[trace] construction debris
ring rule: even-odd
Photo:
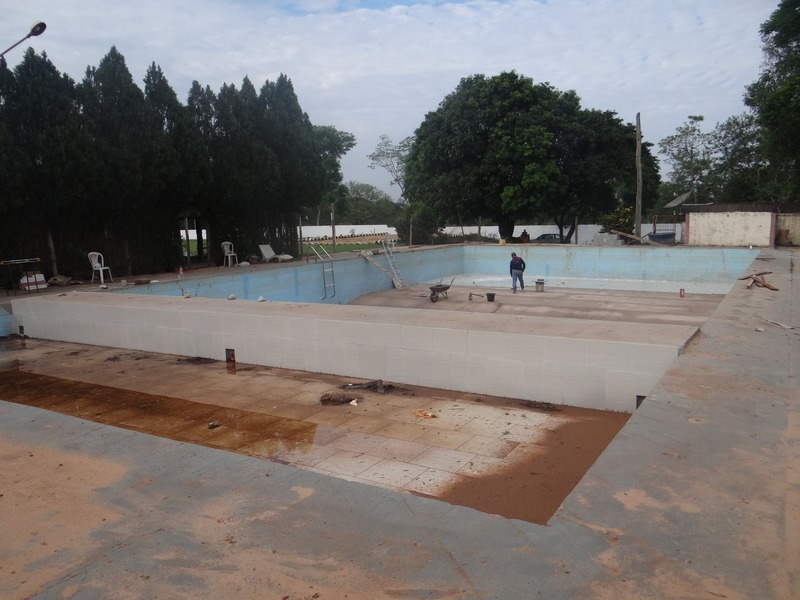
[[[562,410],[562,407],[549,402],[541,401],[533,401],[523,400],[519,402],[519,404],[526,407],[533,407],[542,410],[552,412],[557,412]]]
[[[665,245],[658,242],[642,237],[637,236],[616,230],[611,229],[610,233],[628,238],[646,244],[660,246]]]
[[[427,412],[423,409],[419,408],[411,412],[416,417],[420,418],[429,419],[437,418],[435,414]]]
[[[377,392],[383,394],[387,389],[391,389],[393,386],[389,384],[384,385],[381,379],[373,380],[362,383],[356,383],[346,384],[342,386],[341,385],[342,389],[372,389]]]
[[[764,320],[767,321],[767,322],[778,326],[782,328],[787,330],[791,330],[795,329],[795,327],[767,319]]]
[[[326,392],[320,396],[320,403],[324,405],[338,405],[351,404],[357,407],[357,401],[363,399],[360,397],[352,394],[348,394],[341,392]]]
[[[747,289],[749,289],[756,285],[775,291],[779,291],[779,289],[766,282],[763,278],[763,275],[771,274],[771,271],[766,271],[752,274],[738,279],[743,280],[751,279],[750,283],[747,285]]]

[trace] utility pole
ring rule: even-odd
[[[336,251],[336,242],[335,219],[335,202],[331,202],[331,220],[332,242],[332,252],[335,253]]]
[[[641,152],[641,126],[640,113],[637,113],[636,118],[636,175],[637,181],[635,215],[635,226],[634,233],[637,237],[641,237],[642,200],[642,175]]]

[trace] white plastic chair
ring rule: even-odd
[[[108,271],[109,280],[113,282],[113,278],[110,271],[110,268],[104,264],[104,258],[102,254],[98,252],[89,252],[88,257],[93,270],[92,273],[92,284],[95,277],[95,272],[99,272],[99,274],[101,285],[105,285],[104,278],[104,271]]]
[[[223,267],[227,262],[227,266],[233,266],[234,262],[238,265],[238,257],[234,249],[232,242],[226,241],[221,244],[224,255]]]

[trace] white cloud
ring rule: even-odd
[[[777,7],[777,0],[563,0],[537,1],[529,0],[449,2],[300,0],[293,2],[210,0],[138,0],[30,0],[5,7],[0,33],[4,49],[25,34],[32,21],[43,20],[49,25],[43,36],[31,39],[6,57],[12,67],[28,45],[46,53],[59,70],[81,81],[87,65],[96,66],[113,44],[124,55],[135,80],[140,83],[150,62],[160,65],[179,97],[184,100],[193,79],[217,91],[224,82],[239,85],[246,75],[257,87],[285,72],[292,80],[301,104],[314,123],[332,125],[356,135],[359,145],[343,160],[344,178],[370,182],[396,194],[382,173],[368,169],[366,156],[374,149],[382,132],[398,141],[411,133],[464,76],[513,70],[562,90],[576,89],[584,107],[614,111],[630,123],[641,112],[645,140],[655,143],[672,133],[691,114],[703,114],[709,127],[744,110],[742,99],[745,86],[756,79],[761,58],[759,27]]]

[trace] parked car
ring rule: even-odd
[[[543,233],[533,240],[534,243],[562,243],[562,240],[560,234],[554,233]]]

